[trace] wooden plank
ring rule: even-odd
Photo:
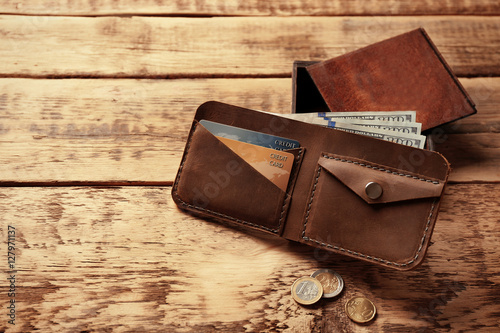
[[[442,127],[447,133],[459,134],[466,133],[500,133],[499,111],[500,107],[500,78],[482,77],[484,78],[460,78],[460,81],[476,105],[477,110],[477,114],[452,123]]]
[[[269,236],[195,218],[178,210],[171,200],[169,187],[92,188],[88,187],[42,188],[2,188],[0,193],[1,247],[7,249],[8,226],[15,226],[15,273],[9,273],[5,259],[0,290],[0,330],[9,332],[44,331],[193,331],[216,332],[258,331],[308,332],[331,331],[354,332],[377,331],[435,331],[444,327],[453,331],[498,330],[498,307],[500,272],[497,249],[500,245],[500,210],[497,204],[500,184],[461,184],[448,186],[433,237],[433,243],[422,266],[411,272],[399,272],[324,252]],[[300,307],[290,297],[290,286],[294,280],[323,267],[334,268],[345,280],[345,289],[338,299],[325,300],[312,307]],[[365,295],[374,301],[378,310],[377,318],[368,327],[355,324],[348,319],[343,311],[345,302],[354,295]],[[16,329],[7,323],[8,285],[5,281],[9,274],[15,274]]]
[[[478,181],[499,181],[500,177],[500,134],[496,133],[473,133],[471,134],[445,134],[441,143],[437,144],[435,149],[443,154],[451,164],[453,170],[449,181],[459,182]]]
[[[463,16],[361,17],[218,17],[214,18],[140,17],[59,17],[37,16],[0,16],[0,42],[3,46],[1,76],[34,77],[178,77],[290,76],[293,60],[324,60],[408,31],[421,26],[425,28],[445,58],[457,74],[466,76],[489,75],[500,75],[500,38],[500,21],[497,17]]]
[[[481,181],[499,181],[500,177],[500,133],[500,115],[499,111],[500,101],[500,78],[479,78],[471,79],[461,78],[461,82],[476,104],[478,112],[474,115],[449,124],[434,130],[436,144],[435,149],[443,154],[450,162],[453,170],[449,180],[456,182]]]
[[[62,80],[0,79],[0,161],[3,166],[0,181],[5,182],[107,182],[124,183],[132,181],[139,182],[173,182],[195,110],[199,105],[208,100],[216,100],[253,109],[285,113],[290,113],[291,79],[255,79],[104,80],[80,79]],[[437,149],[449,159],[454,169],[450,179],[454,181],[499,181],[500,147],[500,123],[498,109],[500,102],[500,78],[475,78],[461,80],[477,104],[478,113],[447,127],[445,134],[437,133]]]
[[[500,6],[496,0],[463,0],[450,2],[418,1],[408,0],[398,1],[392,0],[370,1],[323,1],[319,0],[311,1],[300,0],[288,1],[268,1],[264,2],[256,0],[223,2],[223,1],[161,1],[145,0],[132,2],[128,1],[116,2],[107,0],[62,2],[52,1],[31,0],[23,2],[9,0],[1,2],[0,13],[40,15],[259,15],[279,15],[283,16],[292,15],[321,15],[325,16],[338,15],[491,15],[500,14]]]
[[[205,101],[213,99],[260,109],[289,111],[291,80],[277,79],[146,80],[52,80],[2,79],[0,83],[0,142],[2,170],[1,177],[3,181],[49,182],[82,181],[108,182],[139,181],[173,181],[181,158],[187,136],[196,108]]]

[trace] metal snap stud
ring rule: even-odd
[[[383,191],[382,186],[375,182],[369,182],[365,187],[365,192],[368,197],[373,200],[375,200],[377,199],[382,195]]]

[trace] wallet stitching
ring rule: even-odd
[[[280,217],[278,224],[278,226],[275,232],[277,233],[281,228],[281,227],[283,220],[287,214],[286,213],[285,205],[288,204],[289,201],[291,197],[287,192],[285,192],[286,196],[281,210]],[[295,160],[295,170],[293,174],[290,179],[290,181],[294,181],[296,176],[298,172],[298,164],[301,159],[301,156],[303,152],[302,148],[297,155],[296,159]]]
[[[286,215],[285,210],[286,205],[289,203],[290,195],[285,192],[286,196],[285,196],[281,210],[280,217],[277,228],[273,229],[267,227],[243,220],[221,213],[193,205],[186,202],[178,195],[177,191],[181,173],[183,169],[184,164],[187,158],[191,144],[192,139],[194,135],[190,135],[189,139],[186,145],[186,153],[180,165],[178,175],[176,179],[174,189],[175,195],[179,201],[182,205],[190,208],[207,212],[221,217],[226,218],[239,223],[245,224],[268,231],[274,233],[278,233],[281,227],[283,219]],[[193,134],[197,127],[198,123],[193,124]],[[299,160],[302,153],[302,149],[297,156],[297,161]]]
[[[302,234],[302,238],[306,239],[304,240],[309,240],[309,238],[305,236],[305,232],[307,223],[308,221],[309,215],[311,208],[317,185],[321,172],[322,167],[318,165],[318,170],[315,179],[315,181],[312,188],[311,193],[310,199],[308,205],[306,212],[305,217]]]
[[[350,163],[364,167],[388,173],[418,180],[438,185],[440,184],[440,182],[432,179],[428,179],[421,177],[416,176],[411,174],[407,174],[399,172],[393,171],[383,168],[363,163],[356,161],[344,159],[332,156],[326,155],[322,156],[329,159],[333,159],[337,161]]]
[[[308,223],[309,216],[317,185],[320,175],[321,175],[322,167],[318,166],[317,174],[311,192],[311,194],[306,213],[303,226],[302,237],[305,241],[309,241],[314,242],[321,246],[348,253],[357,256],[375,261],[384,263],[388,265],[394,265],[400,267],[404,267],[410,265],[415,262],[418,258],[423,248],[424,243],[427,237],[427,233],[433,216],[433,212],[435,208],[437,199],[436,197],[433,202],[429,212],[428,218],[426,224],[421,240],[419,247],[414,257],[410,260],[405,263],[399,263],[390,261],[380,258],[368,255],[358,252],[347,249],[334,245],[327,243],[305,236],[307,223]],[[330,158],[334,157],[324,156]],[[353,161],[349,162],[353,164]],[[349,160],[344,160],[347,162]]]

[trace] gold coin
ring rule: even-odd
[[[374,318],[376,313],[376,308],[374,304],[368,299],[364,297],[354,297],[347,302],[345,306],[345,310],[350,319],[358,323],[364,323],[368,322]]]
[[[310,276],[313,277],[320,281],[323,287],[323,298],[331,298],[336,296],[340,294],[344,286],[343,278],[337,273],[329,269],[319,269]]]
[[[309,305],[315,303],[322,297],[323,293],[323,288],[321,284],[317,279],[310,277],[301,277],[294,282],[291,288],[292,298],[297,302],[304,305]]]

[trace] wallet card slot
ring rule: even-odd
[[[324,153],[319,157],[303,219],[302,241],[320,247],[400,269],[409,269],[418,264],[423,256],[433,228],[437,204],[445,184],[441,181],[379,165],[364,160]],[[376,183],[382,189],[378,198],[370,198],[366,192],[367,183]]]
[[[255,169],[199,123],[195,122],[192,129],[173,189],[174,200],[183,208],[219,219],[242,224],[269,232],[278,234],[282,231],[288,210],[290,199],[291,186],[289,185],[286,193]],[[291,172],[289,182],[293,184],[293,177],[296,177],[297,168],[295,164]],[[297,165],[300,160],[300,153],[295,152]]]

